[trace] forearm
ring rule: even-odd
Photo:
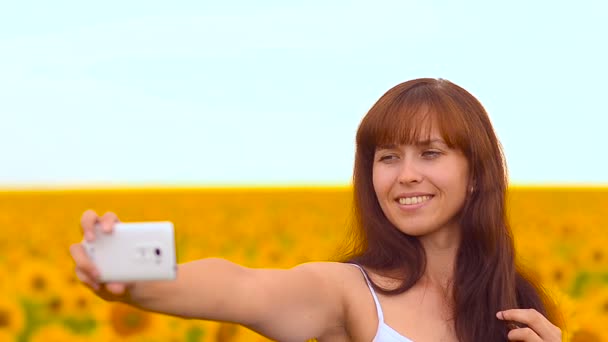
[[[136,283],[129,289],[126,301],[130,304],[146,310],[182,317],[236,322],[246,324],[244,312],[251,314],[252,308],[247,308],[248,284],[248,278],[251,270],[247,268],[224,259],[214,258],[209,258],[178,265],[177,279],[173,281],[141,282]]]

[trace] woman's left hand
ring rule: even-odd
[[[554,325],[544,316],[534,309],[510,309],[508,310],[501,311],[496,314],[497,318],[506,321],[513,321],[523,323],[527,325],[527,327],[514,329],[508,332],[508,341],[542,342],[562,342],[562,333],[560,328]]]

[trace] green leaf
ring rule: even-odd
[[[198,342],[202,340],[205,334],[205,331],[199,327],[192,327],[187,331],[186,336],[186,341],[189,342]]]

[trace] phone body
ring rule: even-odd
[[[100,273],[100,282],[124,282],[158,280],[174,280],[177,275],[176,253],[173,223],[167,221],[159,222],[146,222],[116,223],[111,234],[104,233],[96,226],[95,238],[93,242],[82,241],[86,251]]]

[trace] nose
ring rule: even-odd
[[[398,178],[399,184],[416,183],[420,183],[423,178],[422,174],[415,163],[411,161],[404,161],[401,166],[400,172]]]

